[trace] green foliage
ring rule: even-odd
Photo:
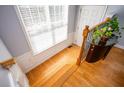
[[[93,42],[97,42],[95,41],[100,38],[100,36],[101,38],[103,33],[97,28],[99,27],[96,27],[96,29],[93,34]]]
[[[112,36],[112,32],[110,31],[108,32],[107,33],[106,31],[105,36],[110,37]]]
[[[117,35],[120,35],[119,32],[120,34],[119,30],[119,26],[118,17],[116,16],[115,15],[112,19],[101,27],[96,27],[93,33],[93,41],[94,43],[98,41],[98,39],[102,38],[100,37],[104,37],[111,38],[113,36],[121,37]]]

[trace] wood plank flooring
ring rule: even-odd
[[[72,46],[74,47],[64,49],[64,50],[59,53],[45,62],[34,69],[27,73],[27,76],[29,80],[31,86],[52,86],[56,87],[60,86],[67,87],[74,87],[93,86],[124,86],[124,50],[117,48],[112,48],[112,49],[109,54],[105,60],[101,60],[98,62],[93,63],[83,62],[79,67],[75,65],[75,63],[79,53],[79,47],[75,45]]]
[[[74,70],[78,67],[75,64],[77,57],[77,56],[79,52],[79,47],[78,47],[74,45],[72,46],[74,47],[64,49],[64,50],[59,53],[48,60],[40,65],[34,69],[27,73],[27,76],[29,80],[31,86],[54,86],[55,83],[55,85],[58,84],[57,80],[58,82],[58,80],[62,82],[59,82],[59,84],[59,85],[65,82],[64,81],[65,80],[66,80],[67,77],[68,78],[73,71],[76,71]],[[62,78],[64,74],[66,76],[65,77],[63,81],[61,80],[60,80],[61,76]],[[68,73],[68,75],[67,75],[64,73]]]

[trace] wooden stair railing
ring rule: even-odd
[[[89,27],[90,26],[86,25],[83,31],[82,37],[83,35],[83,40],[80,51],[79,56],[78,56],[76,64],[79,66],[80,65],[82,61],[82,57],[85,50],[84,51],[84,47],[85,47],[88,34],[91,30],[92,32],[95,27],[96,29],[96,27],[106,23],[106,22],[110,21],[110,18],[108,17],[105,19],[106,20],[96,25],[90,29],[89,28]],[[84,58],[83,60],[85,60]]]
[[[0,62],[0,64],[2,67],[7,69],[16,63],[14,59],[15,58],[11,58],[11,59],[6,60],[2,62]]]
[[[83,35],[82,33],[83,38],[83,42],[81,46],[80,53],[76,63],[78,65],[80,65],[81,61],[81,57],[83,56],[84,48],[87,37],[90,30],[89,31],[89,26],[86,25],[83,31]]]

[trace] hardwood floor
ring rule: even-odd
[[[31,86],[53,86],[57,84],[58,86],[58,82],[56,81],[60,81],[59,84],[60,86],[63,82],[64,84],[64,82],[68,76],[70,76],[71,73],[77,68],[75,64],[77,57],[77,56],[79,52],[79,47],[78,47],[74,45],[72,46],[74,47],[64,49],[64,50],[59,53],[48,60],[40,65],[34,69],[27,73],[27,76],[29,80]],[[62,80],[60,80],[60,78],[64,79]],[[68,73],[68,75],[64,74],[67,73]],[[63,77],[64,75],[64,78],[61,78]]]
[[[75,45],[72,46],[74,47],[64,49],[64,50],[59,53],[45,62],[34,69],[28,73],[27,74],[28,79],[29,79],[31,87],[32,86],[57,86],[70,87],[74,87],[93,86],[124,86],[124,50],[116,48],[112,48],[112,49],[109,54],[105,60],[101,60],[98,62],[93,63],[83,62],[79,67],[75,65],[75,63],[79,53],[79,47]]]
[[[102,60],[98,61],[100,62],[93,63],[89,63],[85,62],[81,64],[81,65],[75,73],[74,72],[72,76],[70,76],[70,78],[61,86],[76,86],[74,87],[79,86],[77,87],[86,86],[124,86],[124,50],[119,49],[117,48],[113,48],[110,52],[106,59],[104,61]]]

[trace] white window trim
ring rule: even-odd
[[[25,26],[22,20],[22,18],[20,14],[20,12],[17,6],[14,6],[17,16],[17,17],[19,20],[19,22],[21,26],[23,32],[25,36],[27,42],[32,53],[33,55],[33,49],[29,40],[30,40],[30,37],[25,28]]]
[[[46,51],[51,48],[54,47],[54,46],[59,44],[67,40],[68,38],[68,23],[67,26],[67,39],[56,44],[55,44],[52,46],[38,53],[34,53],[30,40],[31,40],[29,34],[26,30],[25,27],[26,29],[25,25],[22,20],[22,15],[21,17],[20,12],[17,6],[15,4],[14,8],[16,12],[17,16],[17,17],[19,20],[19,22],[23,31],[25,37],[30,49],[32,56],[34,56],[38,55],[43,52]],[[68,7],[68,14],[69,12],[69,5]],[[55,42],[54,41],[54,43],[55,43]]]

